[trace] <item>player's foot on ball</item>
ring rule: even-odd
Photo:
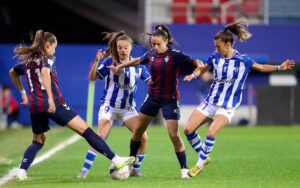
[[[118,157],[117,162],[114,162],[116,170],[117,169],[119,169],[127,165],[132,165],[135,161],[135,157],[131,156],[132,157]]]

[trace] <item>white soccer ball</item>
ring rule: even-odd
[[[109,173],[112,179],[121,180],[125,180],[129,178],[130,174],[130,169],[129,165],[127,165],[117,170],[115,167],[116,166],[112,163],[109,168]]]

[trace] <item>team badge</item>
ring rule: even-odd
[[[167,57],[169,56],[165,57],[165,62],[168,62],[169,61],[169,57]]]

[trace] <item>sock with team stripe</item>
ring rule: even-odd
[[[138,170],[139,170],[142,163],[144,159],[145,155],[146,154],[137,154],[136,156],[136,160],[133,166],[133,169]]]
[[[203,167],[203,165],[205,161],[210,154],[215,144],[215,138],[211,137],[208,137],[207,135],[205,142],[202,144],[200,152],[199,159],[197,163],[197,166],[202,167]]]
[[[88,171],[90,170],[97,155],[97,153],[91,150],[88,150],[88,151],[85,158],[84,164],[82,170],[83,171]]]
[[[199,156],[200,154],[201,146],[202,142],[201,144],[201,139],[199,135],[195,130],[194,132],[193,132],[190,134],[186,134],[186,137],[192,147],[196,152]]]

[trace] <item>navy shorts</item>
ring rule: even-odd
[[[149,115],[155,117],[157,114],[160,108],[162,109],[162,113],[165,120],[169,120],[170,119],[175,120],[179,120],[180,118],[180,111],[179,107],[180,105],[178,100],[173,100],[166,102],[159,102],[149,95],[147,95],[145,100],[140,109],[140,112],[146,115]]]
[[[41,134],[48,131],[50,129],[49,126],[49,119],[53,120],[55,122],[59,125],[64,126],[77,115],[70,107],[65,104],[63,105],[57,106],[56,109],[55,113],[50,113],[46,112],[36,113],[37,114],[30,115],[32,124],[32,132],[35,134]]]

